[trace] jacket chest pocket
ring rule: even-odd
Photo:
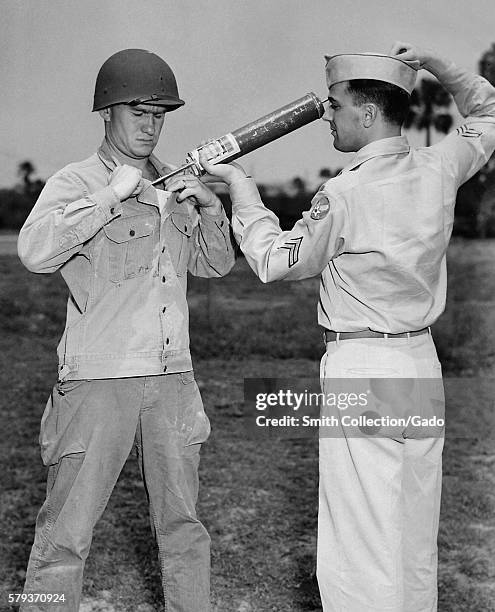
[[[108,255],[108,278],[113,282],[119,282],[123,280],[146,274],[151,270],[153,259],[153,235],[155,223],[152,214],[141,214],[133,216],[117,218],[103,228],[107,239]]]
[[[187,272],[193,229],[192,219],[188,214],[173,212],[170,217],[171,221],[168,227],[167,235],[169,239],[169,250],[173,265],[177,275],[183,277]]]

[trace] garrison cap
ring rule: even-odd
[[[417,69],[413,64],[405,62],[395,57],[381,54],[369,53],[362,53],[358,54],[340,54],[332,56],[325,55],[327,83],[329,88],[336,83],[357,79],[369,79],[381,81],[393,84],[410,94],[414,88],[417,74]]]

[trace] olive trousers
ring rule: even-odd
[[[201,443],[207,439],[211,428],[192,372],[136,378],[67,381],[55,385],[42,419],[40,438],[43,462],[48,466],[47,497],[37,517],[34,543],[31,551],[24,590],[25,594],[59,594],[59,603],[35,601],[35,596],[21,606],[21,610],[78,612],[80,602],[84,565],[90,549],[94,526],[101,515],[131,450],[135,446],[148,500],[152,531],[157,542],[166,612],[205,612],[209,610],[210,539],[195,510],[198,492],[198,468]]]

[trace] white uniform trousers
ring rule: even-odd
[[[320,437],[320,467],[317,574],[324,612],[431,612],[437,610],[437,538],[441,490],[441,459],[444,440],[442,436],[413,439],[398,437],[371,437],[333,436]],[[322,391],[326,394],[332,387],[331,378],[441,378],[441,369],[430,333],[408,338],[347,339],[329,343],[321,364]]]

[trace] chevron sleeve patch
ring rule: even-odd
[[[482,132],[473,128],[465,124],[459,127],[458,127],[456,131],[458,135],[459,135],[466,138],[477,138],[481,137],[482,133]]]
[[[288,250],[288,267],[290,268],[296,264],[299,260],[299,255],[300,247],[303,237],[293,238],[277,248],[284,249]]]

